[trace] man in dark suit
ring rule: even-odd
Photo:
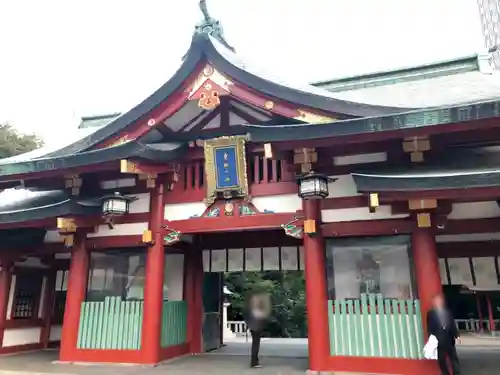
[[[260,368],[259,356],[260,344],[262,334],[271,312],[270,294],[263,292],[256,287],[247,296],[245,311],[245,319],[247,326],[251,333],[252,338],[250,367],[254,368]]]
[[[448,358],[451,364],[453,375],[460,375],[460,365],[455,345],[456,341],[460,341],[459,333],[452,314],[447,308],[443,296],[440,294],[434,297],[433,302],[433,309],[428,312],[427,317],[427,326],[429,335],[433,335],[437,338],[438,344],[437,353],[438,351],[438,361],[442,375],[450,375],[446,359]]]

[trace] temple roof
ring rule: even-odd
[[[321,124],[304,124],[268,126],[250,125],[242,126],[255,142],[273,142],[320,139],[326,138],[382,132],[397,131],[450,124],[492,118],[500,116],[500,100],[474,103],[411,111],[387,116],[353,119]]]
[[[0,160],[0,176],[4,177],[20,175],[30,173],[36,173],[61,169],[66,169],[77,168],[90,165],[116,161],[118,163],[120,159],[135,158],[152,162],[164,162],[176,159],[183,155],[186,148],[183,144],[175,143],[147,144],[143,144],[138,141],[131,141],[123,144],[93,151],[88,151],[76,154],[43,157],[30,159],[24,159],[15,161],[5,160]]]
[[[68,194],[62,191],[31,192],[25,189],[10,189],[0,192],[0,224],[8,224],[20,222],[28,220],[40,220],[54,217],[60,217],[72,214],[80,215],[97,214],[101,213],[101,209],[100,205],[88,205],[79,198],[72,197]]]
[[[432,162],[421,165],[412,165],[411,169],[388,170],[380,172],[353,173],[352,175],[358,191],[362,193],[381,192],[410,192],[421,191],[478,188],[500,187],[500,158],[498,147],[481,147],[483,148],[452,150],[448,152]]]
[[[346,100],[357,101],[380,105],[385,105],[389,103],[396,106],[417,107],[429,107],[462,104],[479,101],[500,99],[500,72],[496,72],[490,64],[489,59],[489,54],[477,54],[450,60],[437,62],[424,65],[348,77],[332,80],[317,82],[313,85],[332,91],[339,98]]]
[[[210,17],[206,11],[206,7],[203,0],[200,5],[205,8],[204,13],[205,19],[196,26],[189,49],[176,73],[154,93],[129,111],[115,117],[111,116],[111,121],[93,133],[61,149],[51,153],[46,156],[58,156],[76,153],[88,150],[94,147],[130,127],[137,121],[147,116],[168,98],[181,90],[186,81],[193,80],[189,77],[199,68],[201,64],[208,63],[224,76],[262,94],[309,109],[331,114],[335,117],[345,118],[379,116],[406,111],[413,108],[402,107],[387,105],[382,106],[355,102],[339,98],[333,93],[306,83],[293,84],[274,75],[255,68],[241,60],[224,38],[220,22]],[[101,124],[105,123],[109,118],[87,119],[87,123],[97,122]]]

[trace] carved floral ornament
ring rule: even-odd
[[[203,109],[207,110],[211,110],[220,105],[220,96],[229,95],[230,93],[230,87],[233,83],[226,77],[219,72],[211,65],[207,64],[195,80],[192,85],[188,96],[188,100],[198,100],[198,106]]]

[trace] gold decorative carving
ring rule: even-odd
[[[432,225],[431,219],[431,215],[428,213],[418,213],[417,216],[417,226],[420,228],[430,228]]]
[[[370,193],[369,198],[369,209],[370,213],[374,213],[379,206],[380,205],[378,193]]]
[[[198,91],[203,86],[209,81],[213,82],[213,83],[218,86],[223,90],[227,92],[225,93],[219,92],[219,94],[223,95],[231,92],[230,87],[234,83],[223,75],[219,71],[209,64],[207,64],[202,71],[198,76],[193,82],[189,90],[188,100],[192,100]]]
[[[132,174],[143,173],[137,164],[126,159],[122,159],[121,161],[120,159],[120,172],[123,173],[130,173]]]
[[[203,109],[207,110],[211,110],[215,108],[220,105],[220,103],[219,92],[215,90],[211,90],[211,86],[212,85],[208,84],[204,87],[204,90],[200,93],[200,97],[198,101],[198,106]]]
[[[203,70],[203,75],[206,77],[211,77],[214,72],[214,68],[210,65],[206,65]]]
[[[294,119],[313,124],[326,123],[337,121],[337,119],[336,118],[318,114],[304,110],[300,109],[297,109],[298,115],[294,117]]]
[[[264,103],[264,107],[268,110],[272,110],[273,109],[275,105],[273,101],[269,100]]]
[[[75,220],[70,218],[57,218],[56,222],[56,226],[60,234],[61,233],[72,233],[76,232],[77,227],[75,223]]]
[[[218,194],[222,194],[226,199],[236,196],[249,199],[245,148],[245,144],[249,136],[225,136],[204,141],[205,170],[205,174],[207,190],[207,195],[204,201],[208,207],[217,199]],[[217,187],[217,174],[215,158],[216,149],[234,146],[235,150],[237,181],[237,186],[227,187],[221,188]]]
[[[128,139],[128,135],[125,135],[123,136],[115,141],[116,142],[111,143],[108,147],[112,147],[120,145],[126,143],[130,141],[130,139]]]

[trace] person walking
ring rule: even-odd
[[[440,293],[433,298],[433,309],[428,312],[427,317],[427,326],[429,335],[434,335],[437,340],[437,358],[441,371],[442,375],[450,375],[446,359],[448,358],[451,364],[453,375],[460,375],[460,365],[455,344],[461,341],[456,323],[451,312],[446,306],[444,298]]]
[[[245,319],[247,326],[251,333],[252,340],[251,349],[250,367],[254,368],[258,368],[262,367],[259,360],[260,342],[261,342],[262,334],[271,313],[271,306],[270,297],[268,293],[254,289],[248,294],[245,311],[246,313]]]

